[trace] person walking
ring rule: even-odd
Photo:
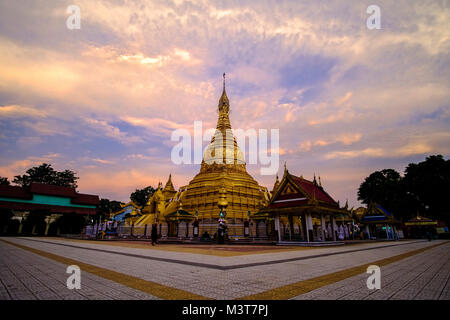
[[[157,226],[158,225],[154,224],[152,226],[151,234],[152,246],[154,246],[157,242]]]

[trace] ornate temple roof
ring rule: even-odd
[[[370,203],[361,218],[361,222],[364,223],[401,223],[395,219],[394,216],[380,205],[376,203]]]
[[[336,212],[341,211],[337,202],[315,181],[309,181],[301,176],[299,177],[289,173],[285,166],[284,175],[280,183],[275,183],[273,194],[267,209],[272,210],[283,208],[314,207],[318,207],[331,209]]]
[[[314,183],[303,178],[292,175],[291,176],[291,177],[295,183],[303,189],[308,195],[312,197],[315,196],[316,199],[330,204],[332,205],[336,205],[337,204],[329,194],[325,192],[325,190]]]

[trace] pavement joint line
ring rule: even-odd
[[[141,291],[152,295],[162,299],[173,300],[206,300],[210,298],[199,295],[183,290],[167,286],[143,279],[92,265],[51,253],[26,246],[2,239],[0,239],[3,242],[33,253],[67,265],[75,265],[79,266],[81,270],[109,280],[111,280],[121,284]]]
[[[187,265],[206,268],[225,271],[250,267],[269,265],[305,260],[330,256],[352,253],[356,252],[380,249],[411,244],[421,242],[426,242],[426,240],[415,241],[411,242],[365,248],[319,254],[307,256],[283,259],[259,262],[224,266],[220,265],[196,262],[166,258],[157,257],[135,254],[103,249],[93,248],[86,247],[62,243],[51,242],[47,241],[25,238],[19,238],[23,240],[39,242],[48,244],[64,246],[100,252],[109,253],[144,259],[159,261],[178,264]]]
[[[372,265],[376,265],[380,267],[391,263],[396,262],[439,246],[448,244],[450,241],[437,244],[425,247],[387,258],[386,258],[369,263],[324,275],[304,280],[262,292],[238,298],[237,300],[286,300],[317,289],[349,278],[366,272],[368,266]]]
[[[259,254],[278,253],[309,250],[314,249],[326,248],[326,246],[295,246],[291,245],[281,246],[275,246],[267,244],[264,248],[252,251],[233,251],[221,250],[223,246],[229,246],[225,244],[215,247],[216,243],[211,243],[212,247],[195,244],[184,244],[180,246],[176,244],[166,244],[149,247],[148,241],[132,240],[125,241],[117,240],[104,240],[82,239],[59,237],[41,237],[41,239],[53,239],[51,240],[59,239],[67,242],[84,243],[89,242],[90,244],[94,244],[117,247],[140,249],[149,249],[159,251],[198,254],[207,256],[224,257],[235,257]],[[259,246],[259,244],[253,244],[248,247],[252,247]],[[269,250],[267,246],[272,246]]]

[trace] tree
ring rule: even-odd
[[[368,177],[364,181],[360,186],[358,192],[358,199],[367,205],[373,202],[378,203],[387,210],[400,216],[402,211],[399,204],[403,203],[404,195],[404,191],[400,174],[396,170],[390,169],[385,169],[383,170],[374,172]]]
[[[445,160],[442,155],[433,155],[426,158],[426,160],[416,164],[411,162],[405,170],[404,182],[407,195],[415,202],[417,214],[432,218],[450,221],[450,211],[447,198],[450,187],[450,160]]]
[[[138,205],[138,206],[143,207],[145,206],[150,198],[156,190],[152,186],[148,186],[148,187],[142,189],[138,189],[130,195],[130,199]]]
[[[424,161],[417,163],[411,163],[406,167],[403,178],[399,173],[391,169],[386,169],[374,172],[368,177],[364,181],[360,186],[358,192],[358,199],[367,204],[374,202],[379,204],[392,213],[399,219],[407,220],[418,215],[440,220],[450,222],[450,207],[446,198],[450,189],[450,160],[445,160],[442,155],[434,155],[427,157]]]
[[[76,177],[74,172],[69,170],[65,170],[60,172],[53,169],[50,164],[43,163],[39,166],[31,168],[27,170],[25,175],[18,175],[14,177],[13,183],[14,183],[20,186],[28,186],[32,183],[40,183],[54,185],[58,186],[67,187],[77,188],[77,184],[76,182],[80,177]]]
[[[0,185],[10,185],[10,183],[7,177],[0,177]]]
[[[112,201],[108,199],[100,199],[100,203],[99,204],[98,209],[102,215],[107,216],[108,216],[112,213],[118,211],[122,208],[120,204],[121,204],[121,202],[113,200]]]

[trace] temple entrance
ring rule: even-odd
[[[320,216],[318,215],[313,214],[312,216],[313,234],[313,241],[324,241],[323,232],[322,221]]]
[[[256,231],[257,237],[263,237],[263,238],[267,237],[267,227],[265,222],[263,221],[261,221],[257,223],[257,227]]]
[[[177,236],[180,237],[187,237],[187,223],[184,221],[182,221],[178,223],[178,231]]]
[[[177,237],[178,235],[178,224],[175,222],[169,222],[168,225],[168,237]]]
[[[280,221],[281,241],[306,241],[306,232],[305,234],[306,227],[306,223],[305,219],[303,215],[290,215],[288,216],[280,216]]]

